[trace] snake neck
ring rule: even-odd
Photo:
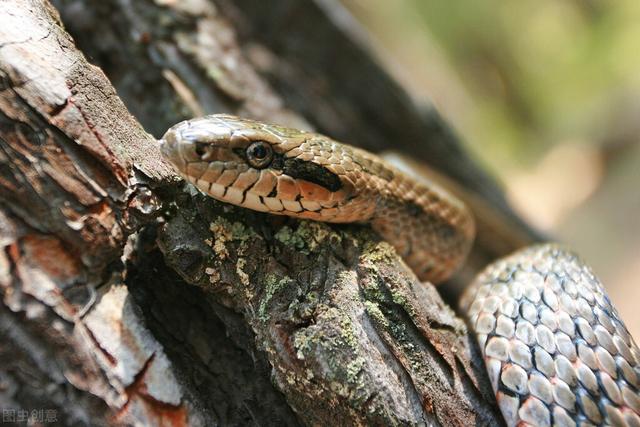
[[[370,221],[373,229],[394,246],[407,264],[421,280],[439,283],[450,277],[462,264],[470,249],[475,231],[473,218],[463,204],[442,191],[434,183],[422,184],[399,173],[393,181],[388,184],[389,188],[379,197],[376,209]]]

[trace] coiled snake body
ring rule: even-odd
[[[436,283],[448,278],[465,260],[474,237],[474,221],[464,204],[434,183],[416,181],[370,153],[335,141],[325,136],[225,115],[213,115],[180,123],[170,129],[161,140],[161,151],[182,176],[205,193],[219,200],[262,212],[336,223],[367,222],[391,244],[420,278]],[[499,406],[508,425],[619,425],[640,426],[640,352],[609,300],[602,286],[591,270],[572,254],[554,245],[542,245],[522,250],[487,267],[467,290],[462,302],[470,325],[476,334]]]

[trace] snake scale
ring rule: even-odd
[[[435,183],[415,180],[371,153],[340,143],[322,135],[225,115],[213,115],[182,122],[169,129],[161,141],[161,151],[183,177],[206,194],[218,200],[262,212],[336,223],[367,223],[392,245],[420,279],[436,283],[446,280],[464,262],[474,237],[474,219],[464,204]],[[546,244],[523,249],[488,266],[467,289],[461,303],[481,349],[488,375],[506,424],[512,426],[552,426],[603,425],[640,426],[640,351],[593,272],[572,253],[556,245]]]

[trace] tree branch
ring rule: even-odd
[[[248,2],[186,3],[57,1],[57,5],[77,44],[103,68],[90,65],[61,26],[57,12],[45,1],[21,0],[2,5],[9,11],[0,15],[0,73],[3,81],[0,102],[0,215],[2,251],[0,255],[0,335],[0,382],[0,406],[8,408],[54,408],[61,423],[124,424],[321,424],[330,420],[346,424],[494,424],[499,419],[492,394],[462,322],[444,304],[433,287],[420,284],[390,248],[366,228],[300,222],[237,209],[213,201],[178,181],[159,155],[156,144],[138,122],[157,135],[178,120],[194,114],[225,111],[300,127],[315,127],[380,150],[382,141],[421,138],[420,156],[449,150],[460,158],[443,171],[471,165],[436,115],[421,113],[373,61],[347,62],[330,73],[311,58],[296,57],[294,49],[275,36],[256,42],[261,27]],[[324,2],[324,8],[308,8],[322,32],[300,41],[321,56],[321,40],[348,37],[323,14],[335,6]],[[348,70],[370,71],[379,99],[368,98],[345,77]],[[305,11],[285,0],[266,17],[274,29]],[[506,215],[494,186],[471,189],[487,205]],[[367,55],[351,42],[340,55]],[[137,119],[133,119],[102,71],[108,75]],[[294,99],[306,96],[312,100],[306,108]],[[532,236],[525,226],[515,225],[518,234]],[[398,109],[380,109],[395,98]],[[497,252],[479,244],[484,257]],[[371,119],[385,113],[385,120],[374,126]],[[401,118],[411,125],[393,125]],[[504,239],[503,247],[518,239]]]

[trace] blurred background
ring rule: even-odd
[[[494,0],[455,2],[440,0],[342,0],[344,4],[371,33],[371,44],[393,75],[414,93],[418,102],[429,99],[456,130],[470,151],[502,184],[512,204],[523,217],[540,230],[575,249],[591,265],[602,280],[633,336],[640,337],[640,166],[640,5],[637,0],[525,0],[506,2]]]

